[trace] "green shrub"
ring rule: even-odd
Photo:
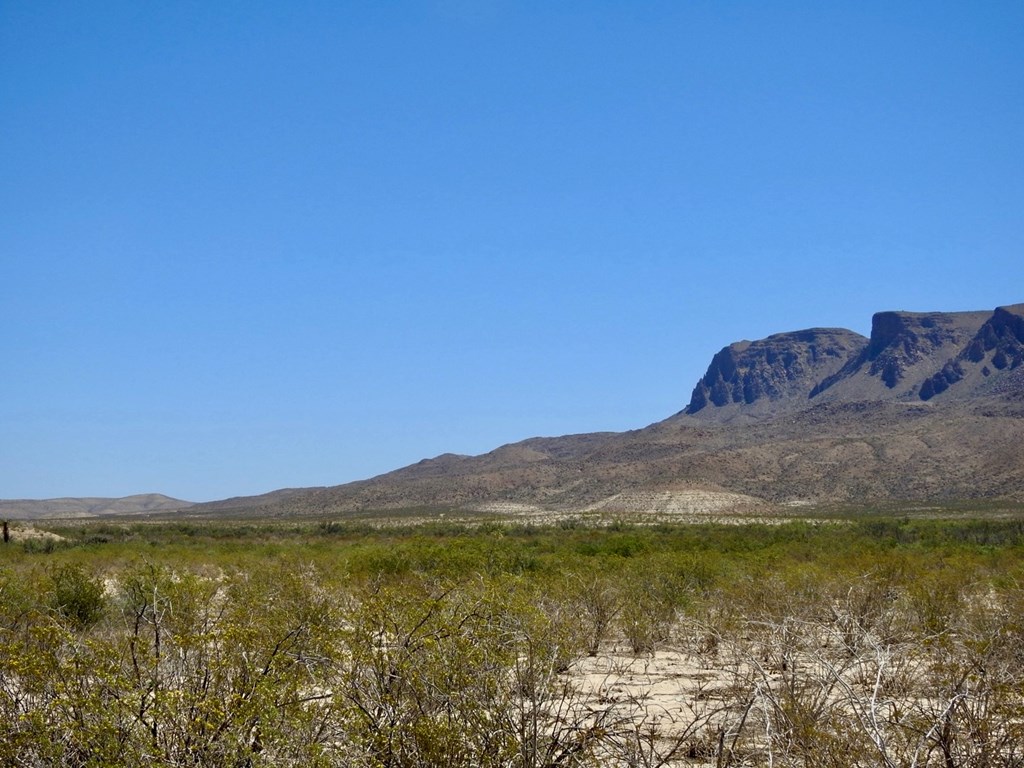
[[[74,626],[81,629],[93,625],[101,618],[105,606],[104,589],[102,583],[97,579],[88,575],[81,566],[70,564],[63,564],[52,570],[51,577],[53,584],[50,606]]]

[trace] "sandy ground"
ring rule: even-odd
[[[37,529],[29,524],[15,521],[10,523],[9,528],[11,543],[33,539],[37,540],[50,539],[56,541],[63,540],[63,537],[51,532]]]
[[[589,710],[603,713],[612,728],[617,721],[630,723],[628,743],[621,745],[652,764],[668,759],[698,766],[707,764],[701,758],[716,754],[719,731],[729,713],[725,705],[731,679],[724,672],[708,668],[693,656],[676,650],[663,649],[643,656],[635,656],[624,651],[611,649],[605,653],[585,660],[573,671],[572,676]]]

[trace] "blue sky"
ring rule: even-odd
[[[413,2],[6,2],[0,8],[0,498],[32,498],[160,492],[194,501],[360,479],[444,452],[479,453],[528,436],[638,428],[680,410],[714,352],[732,341],[812,326],[842,326],[866,333],[874,311],[987,309],[1024,300],[1024,4],[1017,2],[523,2],[452,0]]]

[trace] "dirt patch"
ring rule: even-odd
[[[16,522],[11,522],[9,526],[10,539],[12,543],[29,540],[41,540],[64,541],[64,537],[48,531],[38,529],[30,525]]]

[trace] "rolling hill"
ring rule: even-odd
[[[159,494],[139,494],[120,498],[87,497],[74,497],[39,500],[0,500],[0,519],[25,520],[56,518],[89,518],[144,514],[180,510],[191,507],[193,503]]]

